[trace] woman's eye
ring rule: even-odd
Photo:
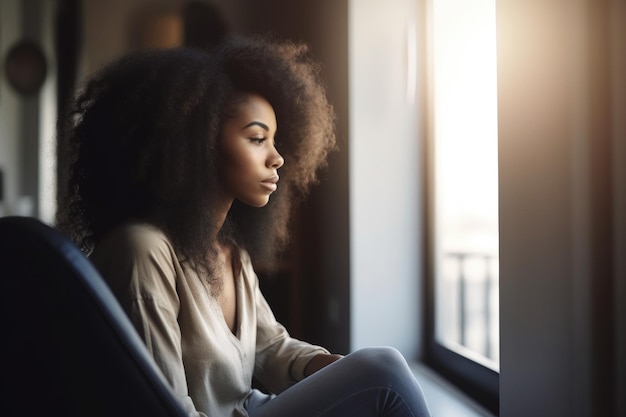
[[[267,139],[263,137],[256,137],[254,138],[249,139],[254,143],[259,144],[261,144]]]

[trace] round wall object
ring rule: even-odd
[[[27,40],[22,40],[14,45],[9,51],[6,56],[5,63],[5,72],[9,83],[19,94],[28,95],[38,92],[46,78],[47,66],[45,56],[40,46],[34,42]]]

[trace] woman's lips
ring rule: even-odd
[[[277,189],[277,182],[279,181],[279,177],[280,176],[276,175],[274,176],[269,178],[262,181],[262,185],[269,189],[269,190],[274,191]]]

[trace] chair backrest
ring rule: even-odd
[[[58,415],[67,416],[181,416],[185,414],[124,312],[102,278],[80,250],[56,230],[33,218],[17,217],[0,218],[0,341],[3,365],[0,371],[2,382],[0,390],[0,416]]]

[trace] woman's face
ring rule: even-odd
[[[275,147],[274,141],[277,128],[277,123],[275,113],[269,102],[260,96],[251,94],[247,96],[236,108],[235,116],[226,120],[222,129],[219,146],[220,152],[218,160],[218,172],[222,187],[228,198],[236,199],[251,206],[262,207],[268,203],[270,195],[276,190],[279,177],[277,171],[283,164],[284,160]]]

